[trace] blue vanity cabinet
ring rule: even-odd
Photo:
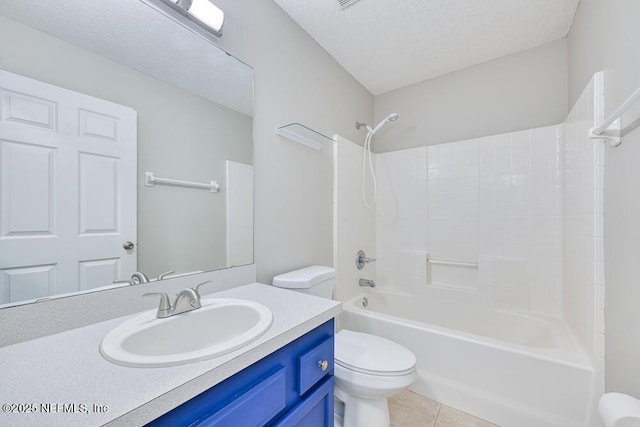
[[[249,427],[266,426],[289,427],[333,427],[333,399],[334,321],[330,320],[280,349],[148,424],[153,427],[202,426],[231,427]]]

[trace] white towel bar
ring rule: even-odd
[[[447,265],[465,267],[474,268],[478,268],[478,263],[470,262],[455,261],[449,260],[440,260],[432,259],[427,257],[426,262],[431,264],[440,265]]]
[[[201,183],[179,180],[166,178],[162,178],[154,176],[153,172],[145,172],[145,186],[166,185],[176,186],[209,190],[214,193],[219,192],[219,184],[215,181],[210,181],[210,183]]]
[[[630,110],[633,105],[640,100],[640,87],[626,100],[600,125],[589,130],[589,139],[603,139],[609,142],[611,146],[615,147],[621,144],[622,138],[619,131],[620,125],[619,121],[624,113]],[[617,123],[617,135],[608,135],[604,133],[608,128]]]

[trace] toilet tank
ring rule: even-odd
[[[331,299],[335,283],[335,271],[333,268],[324,266],[311,266],[302,269],[296,270],[276,276],[273,280],[272,284],[277,287],[284,288],[317,296]]]

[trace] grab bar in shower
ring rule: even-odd
[[[474,268],[478,268],[479,263],[475,262],[466,262],[460,261],[444,260],[440,260],[434,259],[427,257],[426,262],[431,264],[438,265],[445,265],[465,267]]]
[[[145,172],[145,186],[166,185],[185,187],[210,190],[211,192],[215,193],[219,191],[219,184],[215,181],[210,181],[210,183],[200,183],[173,179],[156,177],[153,172]]]
[[[634,106],[634,104],[640,101],[640,87],[635,90],[635,92],[628,98],[605,120],[598,126],[594,127],[589,130],[589,139],[599,139],[606,140],[611,146],[615,147],[621,144],[622,140],[622,136],[620,128],[620,120],[622,116]],[[604,134],[608,130],[612,130],[615,134]],[[609,129],[613,126],[616,129]]]

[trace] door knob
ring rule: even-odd
[[[133,242],[129,241],[125,241],[123,244],[123,248],[126,250],[130,250],[134,249],[135,245]]]

